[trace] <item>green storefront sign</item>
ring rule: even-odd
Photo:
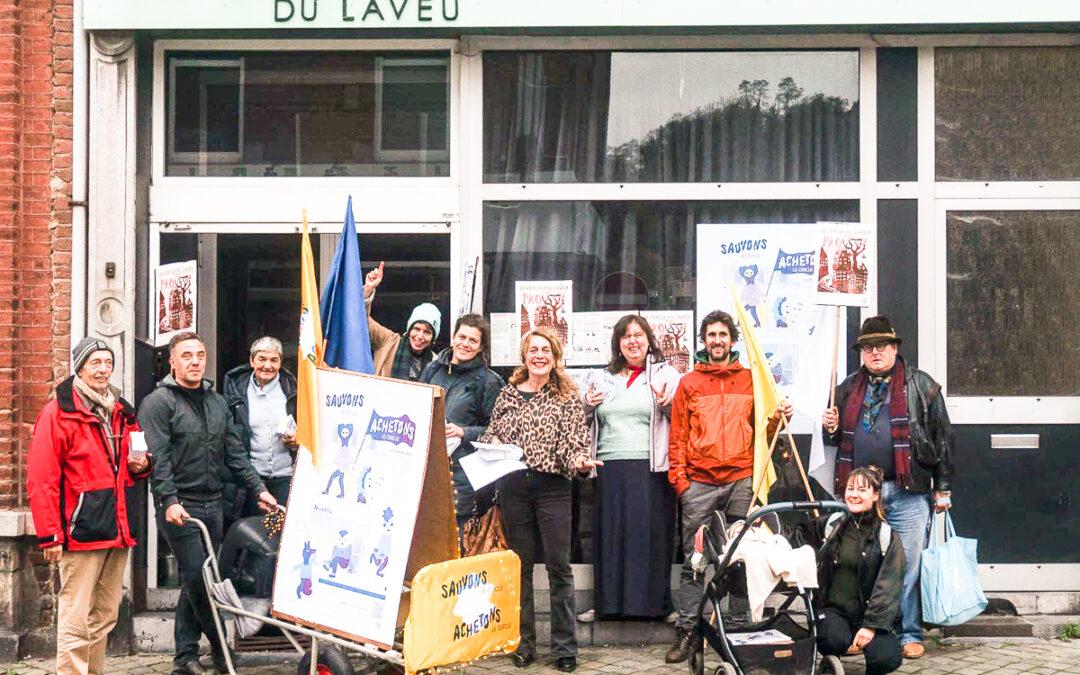
[[[655,0],[83,0],[83,23],[88,30],[193,29],[339,29],[452,28],[464,31],[531,28],[561,30],[615,29],[620,32],[662,27],[710,29],[771,29],[813,30],[848,29],[882,30],[892,27],[931,26],[950,27],[1054,24],[1062,25],[1080,22],[1080,2],[1059,0],[983,0],[977,3],[934,0],[829,0],[821,3],[802,0],[678,0],[672,3]]]

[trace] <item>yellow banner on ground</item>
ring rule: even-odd
[[[753,494],[758,496],[762,504],[767,504],[769,489],[777,479],[771,460],[768,433],[768,423],[782,398],[777,387],[763,350],[752,328],[754,322],[750,321],[734,287],[729,284],[744,347],[743,366],[751,371],[753,383],[754,403],[754,436]],[[764,487],[759,489],[763,481]]]
[[[404,657],[407,674],[435,667],[470,662],[487,655],[515,651],[520,639],[520,558],[510,550],[468,557],[425,566],[414,576],[411,588],[411,609],[404,628]]]

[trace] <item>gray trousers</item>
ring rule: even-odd
[[[721,485],[713,485],[691,481],[690,487],[680,496],[681,514],[683,563],[680,575],[680,583],[674,599],[678,615],[675,628],[688,630],[693,628],[697,620],[697,608],[704,591],[703,578],[695,578],[690,562],[694,549],[694,538],[699,527],[716,511],[723,512],[729,523],[737,519],[745,519],[752,497],[752,478],[748,477],[732,483]],[[748,602],[743,589],[743,597],[730,596],[732,614],[748,614]]]

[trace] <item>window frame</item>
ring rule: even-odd
[[[948,211],[1041,210],[1080,210],[1080,181],[937,181],[936,170],[935,48],[955,47],[1001,48],[1035,46],[1064,46],[1080,48],[1080,35],[1003,35],[999,36],[958,36],[934,40],[928,36],[918,50],[918,249],[934,253],[920,255],[918,274],[919,338],[920,366],[942,385],[950,418],[954,424],[981,425],[1023,424],[1080,424],[1080,396],[950,396],[948,384],[946,223]]]
[[[176,72],[178,68],[193,67],[207,67],[220,68],[235,67],[239,70],[238,86],[238,107],[242,111],[244,106],[245,70],[245,59],[241,57],[216,59],[206,58],[175,58],[169,60],[168,99],[169,103],[167,111],[168,117],[166,130],[168,142],[166,157],[166,164],[171,160],[177,163],[193,165],[238,162],[242,159],[244,144],[244,118],[241,113],[237,122],[238,130],[238,146],[236,151],[209,152],[203,151],[189,152],[176,150]],[[205,128],[199,126],[200,145],[205,145]],[[200,119],[204,115],[200,110]]]
[[[377,160],[397,161],[418,161],[422,159],[437,161],[443,161],[449,159],[449,137],[446,150],[387,150],[382,147],[383,98],[384,92],[383,87],[385,74],[387,67],[426,66],[442,65],[440,60],[418,57],[393,57],[381,56],[376,58],[375,67],[375,120],[374,124],[375,142],[375,156]],[[446,84],[448,95],[452,94],[449,79],[450,75],[448,67]]]
[[[165,188],[228,186],[232,190],[251,188],[280,189],[283,184],[292,190],[310,186],[343,185],[434,187],[457,185],[460,179],[459,152],[461,134],[458,95],[460,56],[457,40],[343,40],[323,39],[301,40],[211,40],[158,40],[153,42],[153,65],[151,174],[153,186]],[[213,53],[269,52],[373,52],[392,57],[394,52],[410,52],[408,58],[424,58],[415,52],[441,52],[449,59],[447,105],[449,136],[447,152],[450,168],[447,176],[388,177],[346,176],[165,176],[165,148],[167,134],[166,87],[165,67],[171,52],[193,52],[192,60],[216,60]]]

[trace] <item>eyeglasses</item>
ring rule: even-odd
[[[879,344],[865,344],[861,346],[862,353],[867,354],[874,352],[885,352],[891,343],[883,343]]]

